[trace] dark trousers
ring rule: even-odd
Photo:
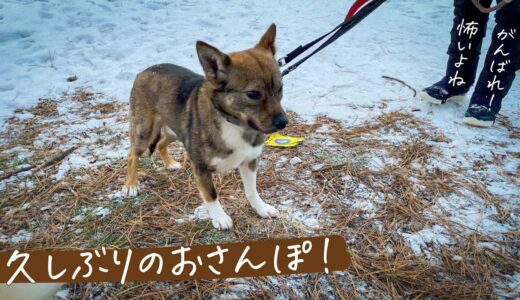
[[[507,94],[515,78],[515,71],[520,70],[520,0],[514,0],[495,13],[495,25],[492,35],[492,41],[486,56],[484,64],[476,85],[474,93],[471,98],[470,104],[479,104],[488,107],[496,113],[500,110],[502,100]],[[475,81],[477,68],[483,39],[485,35],[489,15],[480,12],[470,0],[454,0],[454,23],[451,32],[451,42],[448,50],[449,58],[447,66],[446,75],[442,80],[448,85],[451,92],[457,94],[466,93]],[[480,0],[483,6],[488,7],[492,4],[492,0]]]

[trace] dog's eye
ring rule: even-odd
[[[246,92],[246,95],[251,99],[255,100],[259,100],[261,97],[262,96],[260,92],[255,90],[251,91]]]
[[[278,93],[282,93],[283,89],[283,85],[281,85],[278,90]]]

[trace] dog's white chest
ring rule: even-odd
[[[233,153],[226,157],[216,157],[211,160],[211,165],[216,168],[220,173],[228,170],[237,168],[241,163],[248,162],[260,156],[262,149],[262,145],[254,147],[243,139],[244,128],[230,123],[224,120],[221,124],[221,136],[227,148],[233,149]]]

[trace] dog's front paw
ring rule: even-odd
[[[134,197],[138,195],[140,191],[138,184],[135,185],[129,186],[127,186],[125,185],[122,190],[123,195],[125,196],[129,196]]]
[[[221,230],[227,230],[232,228],[233,222],[232,224],[232,220],[226,213],[218,218],[212,218],[212,223],[215,228]]]
[[[264,202],[263,203],[256,205],[254,208],[257,213],[260,217],[265,218],[277,217],[280,215],[279,214],[278,210],[274,207]]]
[[[231,219],[226,213],[223,209],[218,200],[217,201],[209,202],[205,203],[206,206],[208,210],[208,212],[212,220],[212,223],[215,228],[218,229],[222,230],[231,229],[233,224]]]
[[[171,170],[177,170],[182,168],[182,164],[179,162],[173,162],[171,163],[170,163],[166,165],[166,169]]]

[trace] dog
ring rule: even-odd
[[[171,64],[161,64],[152,66],[137,75],[130,96],[130,148],[126,183],[123,192],[127,195],[134,196],[139,193],[138,180],[138,159],[148,148],[151,156],[156,146],[168,169],[179,169],[182,165],[169,156],[167,146],[178,139],[183,145],[191,165],[197,186],[215,228],[224,230],[232,228],[232,221],[221,205],[218,195],[212,180],[212,174],[238,168],[243,182],[245,194],[250,204],[260,217],[268,218],[279,216],[277,209],[263,201],[257,192],[256,183],[257,168],[265,135],[284,129],[288,123],[287,115],[281,105],[283,87],[280,69],[275,57],[275,48],[276,26],[272,24],[253,48],[242,51],[226,54],[205,42],[197,41],[196,50],[205,76],[199,75],[185,68]]]

